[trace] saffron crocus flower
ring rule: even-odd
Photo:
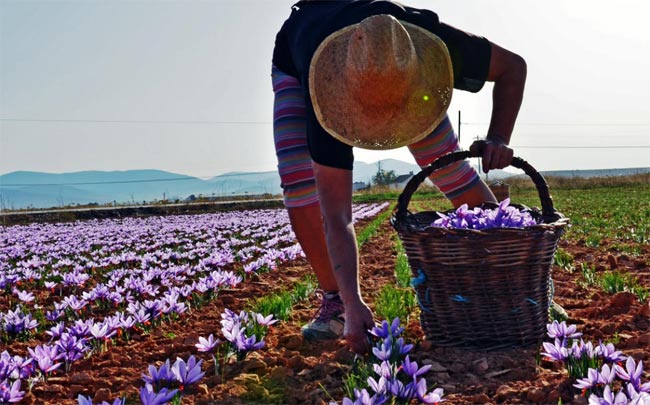
[[[416,380],[420,376],[424,374],[429,371],[432,366],[430,365],[426,365],[420,368],[415,360],[411,362],[408,355],[407,355],[405,359],[403,360],[402,365],[402,369],[411,379]]]
[[[545,352],[540,353],[551,360],[562,361],[566,360],[569,356],[568,349],[562,345],[562,343],[557,337],[553,343],[547,342],[543,342],[543,347]]]
[[[373,353],[376,358],[382,361],[389,361],[391,358],[392,349],[392,345],[389,343],[391,342],[383,341],[379,347],[373,347],[372,350]]]
[[[274,318],[273,314],[271,314],[265,317],[261,314],[256,312],[255,316],[257,323],[260,325],[268,327],[278,322],[278,320],[276,319],[272,319]]]
[[[206,374],[201,369],[202,360],[196,361],[195,356],[190,356],[187,362],[178,357],[171,368],[171,370],[176,379],[181,385],[181,390],[186,386],[196,383]]]
[[[558,323],[557,321],[553,321],[553,322],[547,325],[547,333],[550,338],[568,339],[572,339],[579,338],[583,334],[577,331],[576,325],[567,325],[565,321]]]
[[[394,370],[390,363],[388,361],[384,361],[379,364],[375,363],[374,365],[373,363],[373,370],[374,370],[376,374],[389,380],[393,378],[394,376]]]
[[[637,391],[650,393],[650,382],[641,384],[641,377],[643,373],[643,364],[641,360],[637,363],[631,356],[627,358],[626,364],[624,368],[618,364],[613,367],[618,377],[632,385]]]
[[[55,359],[56,360],[60,359],[63,355],[63,353],[60,353],[57,346],[39,345],[34,349],[28,348],[29,353],[36,362],[39,369],[43,374],[47,374],[57,369],[61,366],[61,363],[55,363]]]
[[[35,297],[33,293],[27,291],[15,289],[14,288],[13,293],[17,295],[19,300],[25,303],[27,303],[31,302],[35,300]]]
[[[628,405],[628,399],[622,389],[616,393],[612,392],[610,386],[605,386],[602,398],[595,394],[589,395],[589,405]]]
[[[612,343],[603,344],[601,341],[596,349],[597,354],[603,358],[606,362],[613,363],[617,363],[621,361],[625,360],[625,356],[623,355],[621,351],[617,351]]]
[[[248,352],[258,350],[265,346],[264,340],[257,341],[255,334],[249,337],[243,333],[244,329],[242,329],[242,333],[236,336],[234,344],[236,349],[241,355]]]
[[[199,352],[212,352],[212,351],[215,347],[221,343],[221,339],[214,339],[214,338],[213,334],[210,334],[208,338],[199,337],[199,343],[195,344]]]
[[[149,375],[142,374],[142,378],[146,384],[150,384],[157,389],[161,388],[176,380],[175,374],[171,371],[170,360],[168,358],[158,369],[153,365],[149,365],[148,368]]]
[[[342,400],[342,405],[376,405],[369,393],[366,389],[359,390],[355,388],[354,391],[355,395],[355,399],[354,401],[346,397]]]
[[[419,401],[423,403],[430,404],[437,404],[444,401],[443,396],[444,390],[441,388],[436,388],[431,392],[427,392],[427,384],[425,379],[420,379],[416,386],[416,394]]]
[[[390,325],[387,320],[382,321],[381,325],[373,327],[369,332],[374,336],[379,338],[384,339],[391,337],[396,337],[401,334],[404,329],[399,326],[400,322],[399,318],[395,318]]]
[[[11,383],[7,380],[0,382],[0,403],[4,404],[7,403],[16,403],[22,400],[24,395],[24,391],[20,391],[21,382],[20,378]]]
[[[90,397],[86,397],[82,395],[79,395],[77,399],[78,403],[78,405],[93,405],[93,401]],[[111,403],[104,401],[97,405],[125,405],[126,403],[126,399],[124,398],[119,398],[117,399],[116,399]]]
[[[167,388],[163,388],[156,392],[155,392],[150,384],[146,384],[145,387],[142,387],[139,392],[140,399],[143,405],[162,405],[166,404],[172,400],[177,393],[179,389],[168,390]]]
[[[382,376],[377,380],[376,380],[372,377],[368,377],[367,382],[371,389],[377,394],[386,394],[389,388],[389,383],[386,377]]]

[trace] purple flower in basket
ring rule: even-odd
[[[528,211],[522,211],[510,205],[510,199],[506,198],[499,204],[498,208],[493,209],[476,207],[470,210],[467,204],[463,204],[454,211],[447,214],[438,213],[439,218],[432,223],[434,227],[458,229],[472,229],[481,230],[495,228],[521,228],[536,225],[536,221]]]

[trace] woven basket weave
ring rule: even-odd
[[[391,222],[403,243],[413,275],[412,284],[415,288],[421,311],[421,325],[428,339],[436,346],[459,346],[484,350],[492,350],[539,345],[545,336],[550,303],[551,266],[558,241],[569,221],[555,210],[545,180],[531,165],[516,156],[511,165],[523,170],[535,182],[542,205],[542,211],[511,203],[520,210],[529,210],[539,225],[522,228],[498,228],[481,230],[437,228],[430,225],[440,216],[435,212],[410,213],[407,209],[412,195],[421,183],[434,171],[454,162],[476,156],[470,152],[455,152],[442,157],[413,177],[401,194]],[[496,204],[486,204],[483,208],[496,208]]]

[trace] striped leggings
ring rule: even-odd
[[[298,80],[272,66],[272,82],[274,94],[274,112],[273,123],[275,148],[278,161],[278,169],[283,190],[285,207],[303,207],[317,205],[319,200],[310,155],[307,144],[306,127],[306,109],[302,89]],[[441,156],[459,149],[458,140],[447,116],[432,133],[422,140],[408,146],[411,153],[420,167],[425,167]],[[467,161],[460,161],[434,172],[430,178],[437,188],[449,198],[455,198],[479,181],[479,176]]]

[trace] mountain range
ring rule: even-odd
[[[233,196],[266,194],[277,195],[281,194],[280,179],[276,171],[264,172],[232,172],[205,179],[159,170],[128,170],[126,171],[87,171],[59,174],[38,172],[18,171],[0,175],[0,209],[44,208],[59,207],[76,204],[139,203],[160,200],[184,200],[191,195],[216,196]],[[393,171],[397,175],[416,173],[421,169],[417,165],[394,159],[385,159],[374,163],[354,162],[353,182],[369,183],[380,167],[386,171]],[[541,172],[545,176],[581,177],[612,176],[650,172],[650,167],[636,169],[614,169],[602,170]],[[490,180],[502,179],[514,175],[506,171],[490,171]]]

